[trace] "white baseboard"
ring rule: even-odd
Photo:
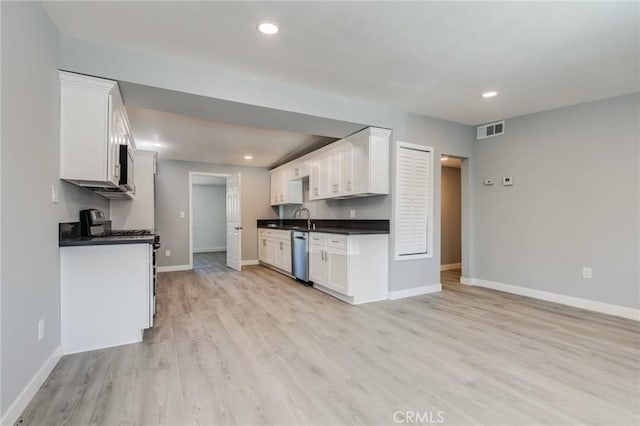
[[[457,269],[461,269],[462,268],[462,264],[460,263],[455,263],[451,264],[447,264],[441,265],[441,271],[445,271]]]
[[[156,270],[160,273],[165,272],[169,272],[182,271],[191,270],[192,268],[191,266],[187,264],[188,265],[178,265],[162,266],[158,266]]]
[[[616,305],[610,304],[544,291],[491,281],[474,278],[460,277],[461,284],[482,287],[524,296],[588,310],[633,320],[640,321],[640,310]]]
[[[438,284],[436,284],[395,291],[390,291],[388,297],[389,300],[394,300],[422,295],[432,293],[439,292],[442,290],[442,286],[439,282]]]
[[[193,253],[215,252],[222,252],[226,251],[226,246],[224,247],[220,247],[204,248],[200,248],[196,249],[196,248],[193,249]]]
[[[58,346],[32,378],[22,391],[5,412],[0,421],[0,426],[12,426],[18,421],[20,416],[57,364],[62,355],[62,346]]]
[[[249,260],[244,260],[241,262],[242,266],[248,266],[255,265],[259,265],[260,263],[258,259],[251,259]]]

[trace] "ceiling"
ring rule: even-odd
[[[127,110],[138,149],[157,151],[159,158],[179,160],[261,167],[272,167],[283,162],[294,153],[311,151],[332,142],[336,139],[294,132],[255,127],[216,121],[182,114],[129,106]],[[244,159],[245,155],[251,155],[253,159]]]
[[[286,82],[382,104],[408,111],[472,125],[638,91],[640,70],[639,2],[229,2],[45,2],[45,6],[62,34],[118,47],[209,63],[251,76]],[[276,22],[281,30],[277,36],[263,36],[255,30],[257,23],[264,20]],[[489,89],[500,92],[495,98],[483,99],[480,95]]]

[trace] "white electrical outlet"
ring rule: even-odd
[[[588,267],[583,267],[582,270],[582,275],[584,279],[592,279],[592,268]]]
[[[171,250],[167,249],[166,251],[165,249],[165,255],[166,257],[170,257],[171,255]]]
[[[185,217],[185,213],[184,211],[180,211],[179,216],[182,219],[186,218]]]
[[[51,202],[54,203],[54,204],[59,202],[59,199],[57,187],[54,183],[52,186],[51,184]]]
[[[503,177],[503,186],[512,186],[513,184],[513,178],[511,177]]]
[[[45,334],[45,322],[44,318],[43,318],[38,321],[38,341],[40,341],[44,338]]]
[[[350,218],[356,218],[356,210],[354,209],[350,209]]]

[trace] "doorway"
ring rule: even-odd
[[[229,267],[237,270],[241,270],[240,251],[239,200],[239,175],[234,175],[198,172],[189,172],[189,233],[190,265],[192,269],[225,269]]]
[[[459,285],[462,272],[462,169],[463,159],[449,155],[441,155],[441,260],[441,282],[444,289]]]

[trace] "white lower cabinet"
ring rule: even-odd
[[[261,263],[274,267],[291,275],[292,270],[291,255],[291,235],[290,231],[259,229],[259,245],[258,256]]]
[[[328,264],[325,260],[326,246],[326,240],[323,234],[311,233],[309,239],[309,280],[315,283],[326,283],[328,280]]]
[[[134,244],[76,246],[60,248],[61,334],[63,354],[68,354],[99,349],[142,341],[143,330],[153,325],[153,268],[152,264],[153,248],[147,243]]]
[[[314,283],[314,287],[349,303],[356,304],[385,300],[388,296],[388,235],[382,234],[348,235],[310,232],[309,241],[309,279]]]

